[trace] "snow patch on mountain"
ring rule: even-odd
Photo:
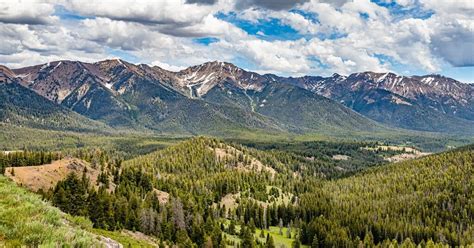
[[[49,73],[53,73],[62,63],[62,61],[60,61],[54,68],[49,71]]]

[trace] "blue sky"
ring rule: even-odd
[[[135,63],[145,63],[157,65],[173,71],[211,60],[229,61],[243,68],[263,73],[274,73],[285,76],[347,74],[363,71],[391,71],[402,75],[441,74],[466,82],[474,82],[474,59],[473,4],[465,0],[450,1],[446,0],[355,0],[351,1],[303,0],[275,1],[253,0],[238,1],[222,0],[193,0],[191,4],[184,0],[162,0],[148,1],[108,0],[92,2],[84,0],[68,1],[57,1],[14,0],[6,2],[7,7],[0,15],[0,35],[4,43],[0,51],[0,63],[13,67],[17,67],[61,59],[93,61],[116,57]]]

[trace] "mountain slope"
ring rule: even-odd
[[[474,87],[437,75],[404,77],[389,73],[364,72],[344,76],[336,74],[329,78],[308,76],[296,78],[287,78],[269,74],[263,75],[241,69],[230,63],[214,61],[191,67],[178,72],[167,71],[156,66],[152,67],[143,64],[137,65],[118,59],[89,63],[70,61],[57,61],[46,64],[11,70],[4,68],[4,81],[17,82],[55,103],[95,120],[101,121],[114,127],[148,130],[161,133],[223,135],[232,130],[309,133],[374,132],[391,131],[377,122],[390,127],[433,132],[443,132],[451,134],[474,134]]]
[[[107,88],[107,77],[93,64],[76,61],[56,61],[50,63],[12,70],[16,75],[17,80],[23,85],[31,89],[40,95],[56,103],[64,106],[78,113],[95,120],[99,120],[111,125],[124,124],[123,126],[132,126],[137,123],[130,116],[130,110],[128,105],[115,96],[114,92]]]
[[[393,127],[400,127],[406,129],[412,129],[426,131],[430,131],[454,133],[474,133],[474,122],[453,116],[448,116],[425,106],[414,100],[407,98],[398,95],[382,89],[369,89],[371,90],[356,91],[346,95],[343,98],[345,103],[354,110],[365,116],[377,121]]]
[[[92,64],[72,61],[58,61],[43,65],[18,69],[10,72],[17,81],[50,100],[95,120],[99,120],[115,127],[138,129],[149,129],[160,132],[188,134],[202,133],[211,134],[222,134],[229,129],[255,129],[280,130],[278,126],[265,117],[236,108],[223,108],[218,105],[191,99],[172,87],[169,78],[171,73],[156,67],[149,67],[145,65],[138,66],[119,60],[107,60]]]
[[[303,196],[300,203],[307,206],[307,214],[315,214],[319,216],[308,226],[307,237],[317,235],[323,243],[329,243],[332,233],[337,233],[338,237],[332,237],[342,241],[345,235],[353,236],[358,235],[361,239],[369,234],[375,243],[380,242],[387,238],[402,241],[407,238],[416,243],[429,240],[446,243],[452,246],[474,244],[473,208],[474,204],[474,166],[474,145],[462,149],[380,167],[352,177],[325,183],[313,193]],[[332,230],[324,234],[318,232],[328,223],[333,223]]]
[[[381,73],[366,72],[352,74],[346,77],[336,74],[329,78],[319,77],[283,78],[284,82],[301,87],[340,102],[367,117],[390,126],[416,130],[455,133],[473,133],[474,103],[474,87],[470,85],[461,83],[452,79],[436,75],[406,77],[396,75],[392,73]]]
[[[184,198],[184,202],[197,200],[189,192],[198,192],[199,200],[204,201],[200,197],[208,198],[209,202],[237,198],[241,208],[246,209],[246,198],[260,199],[251,210],[232,212],[233,218],[238,218],[240,213],[246,224],[251,220],[261,220],[265,206],[269,216],[268,225],[278,225],[280,217],[285,224],[299,219],[301,226],[301,241],[305,244],[311,244],[315,236],[321,246],[333,247],[356,246],[361,242],[368,243],[367,247],[372,247],[378,244],[412,242],[416,244],[434,242],[452,246],[466,245],[474,243],[473,215],[474,191],[473,178],[474,146],[469,146],[456,150],[399,163],[380,166],[343,179],[331,180],[321,180],[312,170],[317,168],[318,160],[313,165],[310,160],[275,151],[264,152],[232,144],[227,144],[217,140],[199,137],[168,148],[164,150],[152,153],[124,162],[123,168],[139,168],[152,174],[154,178],[159,178],[159,189],[168,192],[172,192]],[[285,206],[265,205],[268,195],[264,193],[267,186],[281,188],[285,193],[294,194],[297,201]],[[260,166],[249,166],[255,159],[271,170],[259,170]],[[323,157],[317,156],[312,159],[319,160]],[[266,225],[256,221],[257,225]],[[248,187],[252,189],[246,194]],[[275,172],[272,177],[272,168]]]
[[[310,92],[293,86],[277,83],[273,83],[261,92],[254,92],[256,107],[256,111],[264,115],[272,117],[282,122],[290,124],[297,127],[303,127],[309,130],[315,131],[322,130],[336,130],[367,131],[384,130],[381,126],[374,122],[372,122],[341,105],[333,103],[335,102],[325,97],[315,95]]]
[[[54,247],[62,245],[70,245],[80,247],[89,247],[105,245],[105,243],[101,242],[96,235],[90,233],[77,224],[70,221],[74,219],[49,204],[41,200],[41,196],[32,193],[17,186],[4,176],[0,176],[0,194],[3,198],[0,202],[0,217],[2,221],[0,223],[0,246],[10,247],[29,246],[46,246]]]
[[[292,85],[284,84],[267,77],[252,72],[248,72],[228,63],[218,62],[211,62],[198,66],[189,68],[179,73],[180,77],[188,80],[186,85],[190,88],[190,94],[195,98],[201,98],[206,101],[222,105],[233,106],[268,117],[280,123],[286,129],[296,132],[312,132],[316,131],[332,132],[344,129],[355,131],[364,131],[383,130],[381,126],[376,124],[333,101]]]
[[[32,91],[16,83],[0,83],[0,121],[6,123],[16,125],[20,125],[37,128],[60,130],[87,131],[103,131],[108,127],[102,123],[96,122],[56,104],[46,99]]]
[[[46,64],[12,70],[10,74],[23,85],[50,100],[83,115],[115,127],[152,130],[160,133],[224,135],[232,131],[295,132],[337,132],[343,129],[349,131],[367,131],[382,130],[381,126],[364,118],[335,102],[294,86],[278,83],[274,79],[252,72],[248,72],[229,63],[215,61],[192,67],[176,73],[145,65],[135,65],[118,59],[101,61],[93,64],[74,61],[57,61]]]

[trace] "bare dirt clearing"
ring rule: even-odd
[[[274,177],[277,172],[276,171],[276,170],[269,166],[264,165],[262,162],[253,157],[249,156],[249,163],[247,163],[239,162],[236,167],[237,169],[248,170],[254,170],[258,172],[264,171],[269,173]],[[229,146],[225,147],[227,148],[218,148],[212,149],[215,151],[216,157],[219,160],[224,160],[228,158],[236,158],[234,157],[243,155],[243,152],[233,147]]]
[[[94,169],[88,162],[75,158],[66,158],[60,160],[54,161],[50,164],[48,164],[37,166],[13,167],[7,167],[4,174],[18,184],[28,188],[33,191],[37,191],[40,189],[46,191],[55,186],[57,182],[65,179],[69,173],[74,173],[81,178],[86,167],[86,175],[93,186],[98,187],[97,180],[99,173],[99,169]],[[109,183],[109,191],[112,191],[115,187],[114,183]]]

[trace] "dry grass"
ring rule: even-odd
[[[337,160],[345,160],[345,161],[350,159],[350,156],[345,155],[341,155],[337,154],[339,155],[334,155],[333,154],[332,159]]]
[[[51,162],[53,163],[37,166],[15,167],[7,167],[4,174],[18,184],[28,188],[33,191],[37,191],[40,189],[46,191],[55,186],[57,182],[65,179],[69,173],[74,173],[81,177],[85,168],[87,168],[87,176],[91,182],[91,184],[97,187],[97,179],[100,172],[98,169],[94,169],[88,162],[75,158],[67,158],[59,160]],[[110,183],[109,191],[114,190],[112,189],[116,186]],[[12,175],[13,169],[14,173]]]
[[[170,197],[169,193],[157,189],[153,189],[153,191],[156,195],[158,199],[158,200],[161,204],[165,204],[169,201]]]
[[[279,197],[266,201],[260,201],[253,198],[249,198],[255,201],[256,203],[265,208],[274,203],[278,205],[287,205],[291,203],[291,199],[293,198],[293,194],[291,193],[285,193],[279,188],[272,186],[267,186],[267,193],[269,193],[272,187],[273,188],[277,188],[279,192]],[[228,210],[229,209],[233,210],[237,208],[238,207],[238,203],[237,201],[241,199],[241,192],[234,194],[227,194],[223,197],[219,203],[220,208],[224,207]]]
[[[250,157],[250,163],[249,165],[245,165],[242,163],[238,163],[237,169],[251,171],[249,170],[254,170],[258,172],[264,171],[269,173],[274,177],[277,172],[271,167],[263,164],[262,162],[253,157]],[[222,160],[226,158],[234,158],[234,154],[239,155],[243,153],[243,152],[231,146],[227,146],[226,149],[220,148],[216,148],[214,149],[216,156],[217,160]]]
[[[415,153],[403,153],[384,159],[390,162],[400,162],[406,160],[418,158],[429,155],[432,153],[417,152]]]

